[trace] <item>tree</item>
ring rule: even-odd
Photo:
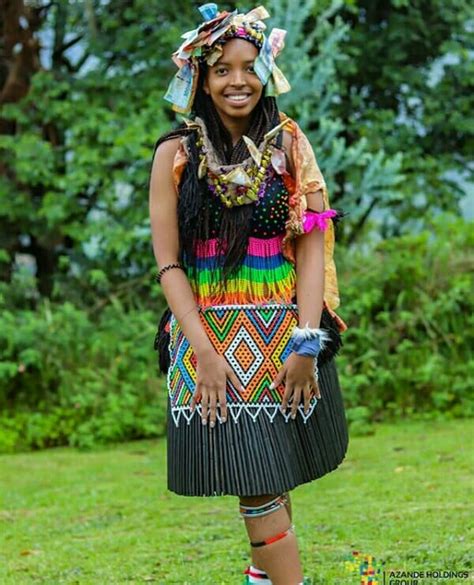
[[[147,182],[152,146],[157,137],[170,123],[169,112],[164,109],[161,97],[172,68],[169,56],[184,25],[179,19],[185,19],[191,8],[184,9],[171,21],[171,9],[141,0],[129,1],[123,0],[106,5],[101,1],[38,3],[34,8],[25,6],[22,0],[3,5],[5,14],[2,95],[8,96],[3,101],[0,145],[5,172],[0,180],[0,200],[4,267],[3,278],[11,280],[16,255],[28,253],[34,260],[40,295],[81,298],[91,285],[103,289],[134,274],[145,274],[151,264],[147,217]],[[16,78],[28,81],[22,85],[15,83],[15,73],[25,69],[24,62],[31,65],[27,76],[17,73]]]
[[[310,138],[329,188],[331,205],[341,207],[349,214],[344,223],[343,240],[349,243],[356,241],[375,209],[390,205],[402,198],[400,184],[404,177],[400,172],[402,160],[401,152],[395,152],[390,156],[381,148],[374,151],[371,144],[363,136],[349,141],[347,124],[340,114],[340,96],[344,82],[337,74],[339,64],[345,63],[350,59],[345,48],[351,27],[337,14],[343,7],[342,1],[323,5],[311,0],[272,0],[272,11],[276,23],[281,23],[288,31],[285,49],[282,54],[282,63],[291,80],[293,90],[283,96],[282,103],[289,113],[297,119]]]
[[[380,215],[380,233],[383,238],[423,228],[433,215],[443,211],[460,212],[459,203],[465,195],[465,185],[473,182],[472,154],[474,123],[472,37],[472,7],[466,0],[375,0],[360,0],[345,5],[338,15],[350,26],[346,46],[347,60],[338,62],[338,76],[342,80],[338,113],[344,124],[346,141],[351,144],[365,137],[373,152],[382,149],[390,156],[402,151],[404,181],[400,191],[402,196],[389,203]]]
[[[182,31],[192,28],[200,20],[196,1],[167,6],[157,0],[91,0],[55,2],[2,0],[3,29],[0,62],[0,145],[2,172],[0,179],[0,270],[3,281],[16,283],[9,290],[20,290],[18,260],[24,255],[33,260],[39,295],[91,306],[114,292],[130,304],[148,302],[153,264],[147,206],[147,191],[152,149],[156,138],[176,120],[162,96],[175,70],[170,56]],[[352,244],[370,231],[380,238],[411,229],[424,216],[442,209],[456,209],[462,192],[455,180],[462,172],[469,181],[473,174],[467,158],[472,141],[472,99],[469,93],[472,63],[466,49],[469,12],[466,1],[429,3],[432,10],[423,22],[427,2],[380,1],[272,0],[268,6],[274,25],[288,28],[287,46],[280,59],[294,90],[281,98],[281,108],[298,120],[311,139],[331,193],[331,203],[350,213],[342,223],[341,240]],[[445,102],[453,104],[446,112]]]

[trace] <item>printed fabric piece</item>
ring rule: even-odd
[[[237,388],[227,379],[226,392],[227,410],[236,424],[241,416],[249,416],[254,422],[260,413],[265,413],[272,423],[276,416],[282,416],[287,423],[291,415],[290,407],[284,415],[279,411],[285,389],[284,383],[271,390],[270,385],[291,351],[290,344],[291,333],[298,322],[297,305],[267,304],[269,305],[222,305],[201,309],[199,314],[206,332],[216,352],[225,357],[241,383],[244,389]],[[176,426],[179,426],[179,421],[182,416],[190,423],[193,416],[201,416],[201,404],[197,405],[193,413],[190,409],[191,401],[195,391],[197,360],[194,352],[176,320],[172,314],[170,324],[170,366],[168,372],[168,388],[172,417]],[[298,407],[298,416],[302,417],[305,423],[312,413],[318,401],[313,395],[310,404],[310,408],[305,415],[303,401]],[[219,408],[216,416],[220,420]]]
[[[292,155],[295,167],[295,175],[294,179],[288,174],[284,176],[290,192],[289,207],[289,215],[286,227],[286,233],[282,243],[282,250],[285,257],[294,263],[296,251],[295,246],[296,238],[305,232],[304,228],[305,212],[307,208],[307,194],[322,190],[323,206],[325,211],[330,209],[329,198],[327,186],[318,164],[311,144],[296,122],[281,112],[281,120],[289,120],[284,129],[292,134]],[[324,233],[325,279],[324,299],[331,312],[335,316],[334,310],[340,305],[339,291],[336,268],[334,261],[335,231],[331,220]],[[339,316],[341,331],[347,330],[347,326]]]

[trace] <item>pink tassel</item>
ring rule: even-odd
[[[308,233],[312,231],[315,227],[321,231],[325,231],[328,226],[328,220],[332,218],[337,215],[337,211],[333,209],[330,209],[323,212],[305,211],[303,218],[303,227],[304,233]]]

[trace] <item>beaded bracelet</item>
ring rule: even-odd
[[[291,339],[292,345],[292,351],[302,356],[314,358],[314,377],[317,383],[319,380],[319,371],[317,363],[317,357],[322,349],[324,349],[326,341],[330,340],[330,335],[326,330],[317,328],[309,328],[309,324],[308,322],[304,328],[295,327],[293,331]]]
[[[155,278],[156,282],[160,285],[162,277],[168,270],[172,269],[177,268],[184,270],[183,266],[179,263],[173,263],[165,266],[159,271]]]

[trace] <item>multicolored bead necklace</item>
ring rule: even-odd
[[[268,144],[261,157],[261,161],[260,165],[253,164],[245,171],[252,184],[237,184],[234,191],[229,188],[230,183],[239,181],[239,169],[228,174],[224,175],[213,172],[210,169],[207,174],[208,178],[209,187],[212,193],[218,197],[227,208],[239,205],[243,205],[255,202],[265,194],[265,181],[271,160],[271,148]],[[199,153],[200,163],[199,168],[206,166],[206,154],[201,136],[197,142]]]
[[[217,162],[217,157],[208,138],[203,122],[197,117],[195,121],[187,121],[188,127],[198,130],[198,137],[196,141],[199,157],[198,177],[201,179],[207,176],[210,191],[228,208],[253,203],[259,200],[265,193],[265,188],[269,173],[273,155],[276,148],[273,141],[286,123],[285,121],[277,126],[265,135],[264,139],[258,148],[250,138],[244,136],[243,138],[249,150],[250,156],[240,164],[234,165],[222,165]]]

